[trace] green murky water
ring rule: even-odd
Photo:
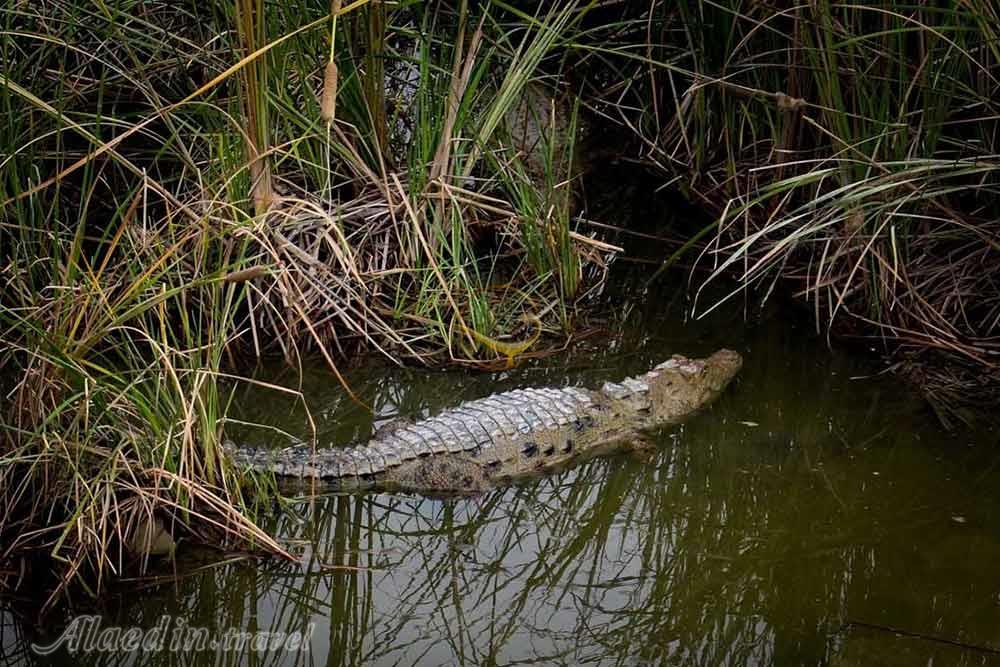
[[[359,395],[376,407],[376,423],[397,415],[422,415],[465,399],[524,384],[593,383],[645,370],[674,351],[700,355],[725,344],[746,354],[746,367],[737,385],[709,411],[683,426],[658,433],[659,449],[650,460],[630,454],[595,460],[564,472],[474,498],[445,500],[379,494],[332,496],[295,504],[292,513],[273,516],[266,527],[306,553],[302,565],[241,560],[219,564],[209,555],[186,552],[175,566],[181,578],[161,587],[136,586],[105,604],[101,621],[106,626],[152,628],[165,613],[218,638],[231,630],[300,631],[309,637],[307,652],[198,651],[35,656],[27,642],[53,639],[58,627],[40,635],[4,615],[0,659],[16,664],[182,664],[411,665],[492,664],[904,665],[991,664],[1000,658],[1000,459],[990,438],[944,433],[916,399],[890,378],[869,377],[875,368],[852,353],[829,349],[807,329],[790,325],[787,314],[776,313],[746,325],[741,312],[718,313],[704,322],[683,324],[673,295],[626,292],[634,296],[614,300],[627,315],[623,325],[537,364],[494,375],[391,368],[375,361],[348,374]],[[335,381],[317,365],[302,381],[321,440],[341,442],[369,435],[374,420],[345,398]],[[261,390],[240,393],[243,417],[305,435],[303,411],[290,398]],[[295,384],[295,374],[268,377]]]

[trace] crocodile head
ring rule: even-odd
[[[737,352],[723,349],[704,359],[691,359],[678,355],[657,366],[643,377],[649,388],[649,398],[650,418],[653,425],[676,422],[711,402],[723,391],[742,368],[742,358]]]

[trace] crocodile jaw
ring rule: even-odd
[[[722,349],[705,359],[694,360],[678,355],[657,366],[642,377],[649,385],[649,412],[648,425],[652,427],[678,422],[712,402],[721,394],[741,370],[743,363],[742,356],[732,350]]]

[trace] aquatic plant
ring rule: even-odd
[[[971,417],[964,407],[996,400],[1000,293],[997,289],[1000,229],[996,213],[1000,146],[997,139],[1000,15],[991,3],[834,3],[823,0],[795,5],[704,1],[654,4],[642,17],[651,29],[661,35],[644,54],[626,44],[604,49],[621,63],[633,62],[627,83],[604,94],[639,137],[647,155],[690,198],[714,212],[713,221],[694,236],[701,240],[701,265],[710,271],[709,280],[738,278],[732,297],[746,296],[753,287],[765,300],[777,281],[811,306],[818,329],[861,337],[890,356],[925,389],[944,419]],[[699,300],[698,314],[732,302]]]
[[[82,3],[71,0],[16,0],[0,12],[0,588],[22,584],[36,555],[57,566],[53,597],[82,585],[92,591],[150,554],[129,547],[143,531],[281,551],[251,520],[274,496],[266,480],[246,480],[228,468],[219,446],[229,422],[232,393],[257,358],[277,353],[296,366],[320,356],[335,376],[356,351],[375,350],[396,363],[507,366],[572,337],[582,304],[601,290],[617,245],[576,228],[580,138],[589,119],[621,125],[613,150],[666,175],[671,186],[713,214],[711,225],[673,229],[680,249],[664,251],[666,265],[695,249],[711,283],[736,276],[735,297],[758,287],[765,300],[779,280],[811,305],[818,325],[872,338],[903,361],[945,358],[960,363],[907,365],[948,416],[995,386],[1000,299],[997,295],[997,101],[1000,18],[989,3],[750,4],[728,0],[628,3],[563,0],[553,3],[264,0]],[[698,313],[720,305],[701,297]]]
[[[601,280],[608,246],[570,229],[574,128],[537,121],[542,147],[518,150],[507,123],[529,84],[545,99],[566,96],[557,78],[541,76],[587,10],[586,3],[560,1],[529,17],[503,4],[342,2],[129,3],[95,6],[60,0],[45,0],[0,9],[0,147],[1,256],[0,332],[3,402],[0,417],[0,587],[16,587],[31,577],[36,560],[56,566],[51,601],[78,585],[91,592],[150,556],[138,534],[168,546],[180,538],[284,552],[252,523],[256,507],[271,500],[266,481],[237,478],[221,454],[229,402],[249,359],[279,352],[295,365],[318,353],[338,377],[338,365],[360,346],[415,363],[509,364],[524,319],[535,328],[568,332],[575,302]],[[598,267],[587,284],[581,278],[587,264]]]

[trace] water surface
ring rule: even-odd
[[[473,498],[442,499],[382,494],[337,495],[296,502],[264,519],[266,527],[304,554],[302,565],[244,560],[218,563],[216,555],[186,551],[175,565],[180,578],[167,586],[132,586],[101,608],[107,625],[153,627],[164,613],[218,635],[232,628],[307,632],[308,652],[251,654],[217,651],[33,656],[26,642],[53,638],[59,627],[38,633],[6,614],[0,659],[16,664],[226,664],[379,665],[652,664],[737,665],[990,664],[1000,660],[1000,474],[989,434],[945,433],[916,397],[855,352],[832,349],[786,313],[772,312],[746,324],[738,304],[698,323],[684,323],[680,291],[642,292],[625,285],[604,331],[555,356],[500,374],[399,369],[374,359],[347,374],[356,392],[377,409],[375,418],[350,401],[320,363],[308,370],[301,382],[321,442],[340,443],[368,436],[373,427],[397,415],[421,416],[469,398],[523,385],[592,384],[644,371],[676,351],[698,356],[727,345],[745,354],[745,369],[736,385],[711,409],[686,424],[656,433],[653,455],[626,454],[590,461],[569,470]],[[260,441],[281,442],[280,432],[308,435],[303,409],[292,398],[255,388],[237,393],[241,416],[273,427],[252,435]],[[261,376],[295,386],[295,373],[270,373]]]

